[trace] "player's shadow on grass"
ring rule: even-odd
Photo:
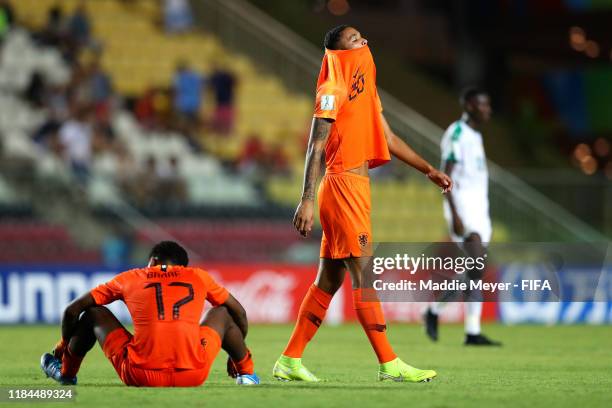
[[[329,382],[320,382],[313,384],[300,384],[270,383],[260,384],[256,386],[252,386],[241,387],[241,388],[264,389],[276,389],[283,388],[289,390],[297,388],[302,389],[332,389],[345,390],[349,389],[370,390],[379,390],[387,386],[393,386],[393,384],[385,385],[381,384],[375,385],[358,384],[350,385],[338,381],[337,383]],[[204,388],[213,388],[217,389],[234,388],[237,386],[234,384],[210,384],[201,386]]]
[[[339,380],[337,381],[323,381],[316,383],[298,383],[272,382],[260,384],[256,386],[238,386],[233,382],[225,384],[213,383],[206,384],[192,388],[213,389],[234,389],[238,388],[259,389],[276,389],[283,388],[288,390],[297,388],[302,389],[333,389],[344,390],[348,389],[379,390],[386,387],[392,387],[396,383],[389,382],[385,383],[371,384],[357,383],[352,385],[343,383]],[[110,387],[113,388],[139,389],[160,389],[157,387],[139,387],[127,386],[121,383],[113,382],[95,382],[97,383],[80,384],[74,389],[85,388]],[[185,387],[188,389],[192,387]]]

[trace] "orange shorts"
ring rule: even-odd
[[[340,173],[326,174],[323,178],[319,187],[318,195],[320,220],[323,231],[320,253],[321,258],[341,259],[351,257],[372,256],[370,211],[371,203],[369,178],[364,176],[348,172]]]
[[[213,362],[221,347],[221,339],[217,332],[210,327],[202,326],[200,330],[200,337],[205,351],[207,364],[204,368],[191,370],[167,369],[156,370],[139,368],[134,366],[128,357],[128,346],[132,339],[133,335],[123,328],[119,328],[108,334],[102,348],[105,355],[109,359],[123,383],[129,386],[164,387],[184,387],[199,386],[206,380]]]

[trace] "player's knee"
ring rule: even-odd
[[[477,244],[481,244],[482,242],[482,240],[479,234],[474,232],[471,232],[465,239],[465,241]]]
[[[87,323],[93,323],[95,320],[96,310],[95,312],[95,307],[92,307],[87,309],[80,315],[79,320],[80,322]]]
[[[317,280],[316,282],[315,280],[315,285],[321,290],[333,296],[339,289],[342,285],[342,281],[324,280]]]
[[[106,317],[110,312],[106,307],[102,306],[94,306],[86,309],[81,315],[79,320],[87,323],[93,326],[98,322]]]
[[[351,274],[352,288],[355,289],[363,288],[364,287],[363,283],[364,283],[363,273],[360,271],[356,272],[358,273],[353,273]]]
[[[226,307],[222,306],[218,306],[212,308],[208,313],[205,320],[208,322],[214,322],[214,325],[220,327],[226,327],[234,323],[233,319],[230,314]]]
[[[483,279],[484,273],[484,269],[479,269],[475,268],[473,269],[468,271],[467,273],[470,280],[475,281],[479,281]]]
[[[478,233],[471,233],[466,237],[464,246],[466,251],[473,257],[480,257],[485,254],[486,250],[482,243],[482,239]]]
[[[315,280],[315,285],[323,291],[333,296],[339,289],[342,285],[345,275],[344,265],[341,261],[325,259],[321,262],[317,276]]]

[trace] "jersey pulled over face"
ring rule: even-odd
[[[376,89],[376,68],[369,47],[365,46],[356,49],[342,50],[326,50],[318,80],[314,117],[334,120],[326,147],[326,172],[331,173],[338,173],[361,166],[365,161],[372,168],[385,164],[390,158],[381,119],[382,106]]]
[[[201,269],[177,266],[156,266],[146,268],[129,270],[118,275],[112,280],[93,289],[91,294],[98,305],[105,305],[117,300],[123,300],[127,306],[134,324],[134,336],[128,347],[128,357],[135,366],[146,369],[200,369],[206,365],[204,350],[200,342],[200,320],[203,314],[205,299],[215,306],[225,303],[229,295],[226,289],[217,284],[207,272]]]

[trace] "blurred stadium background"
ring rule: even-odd
[[[320,231],[307,241],[299,238],[289,222],[300,194],[304,152],[311,118],[315,80],[321,57],[323,32],[342,22],[357,26],[370,41],[377,62],[379,83],[387,117],[397,132],[430,161],[438,164],[441,130],[460,116],[456,94],[465,84],[481,84],[492,94],[496,120],[484,130],[491,175],[491,205],[495,242],[572,241],[609,241],[612,229],[612,44],[609,31],[611,0],[489,1],[372,0],[0,0],[0,323],[56,322],[69,299],[122,269],[143,263],[152,244],[163,239],[175,239],[187,246],[194,261],[211,269],[243,300],[255,321],[290,321],[314,273]],[[441,194],[418,174],[393,164],[373,173],[373,224],[376,241],[428,242],[446,240]],[[395,305],[394,319],[418,320],[419,305]],[[340,295],[331,319],[339,322],[351,314]],[[489,305],[488,318],[500,317],[496,305]],[[460,319],[460,310],[449,311],[448,320]],[[595,321],[611,321],[609,309]]]

